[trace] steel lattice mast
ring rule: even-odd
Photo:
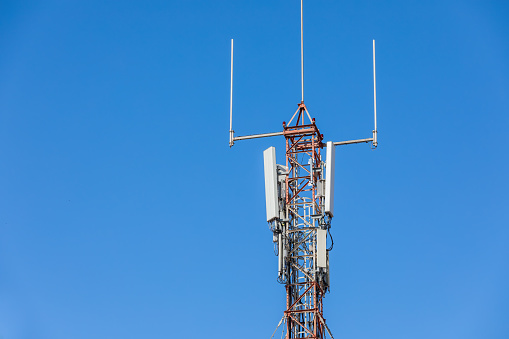
[[[330,217],[324,213],[324,166],[321,155],[323,137],[302,101],[288,125],[283,124],[286,147],[285,204],[284,208],[286,219],[274,231],[282,233],[284,260],[283,268],[280,273],[280,279],[284,281],[286,286],[287,301],[283,319],[286,323],[286,338],[324,338],[325,326],[325,320],[323,316],[323,297],[328,288],[328,280],[327,267],[319,267],[317,254],[319,232],[326,232],[330,226]]]

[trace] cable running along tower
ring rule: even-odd
[[[297,109],[287,124],[283,122],[283,131],[235,137],[232,125],[233,53],[233,38],[231,42],[231,78],[229,146],[233,146],[235,141],[266,137],[281,136],[285,138],[285,155],[286,161],[284,165],[277,164],[275,147],[271,147],[263,152],[264,165],[267,221],[272,232],[278,258],[278,281],[286,286],[286,308],[273,336],[282,324],[281,338],[319,338],[333,337],[323,315],[323,298],[329,287],[329,263],[328,252],[332,249],[331,222],[334,215],[334,166],[336,146],[359,143],[371,143],[373,149],[377,147],[375,41],[373,40],[374,121],[374,129],[370,138],[336,142],[326,142],[304,103],[303,22],[303,0],[301,0],[301,100]],[[325,161],[322,156],[325,150],[326,156]],[[330,238],[330,246],[326,244]]]

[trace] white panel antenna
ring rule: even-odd
[[[317,229],[316,235],[317,237],[317,267],[327,268],[327,255],[326,244],[327,230],[321,229]]]
[[[277,188],[277,176],[275,147],[270,147],[263,152],[264,160],[265,187],[266,203],[266,209],[267,221],[269,222],[279,217],[278,199]]]
[[[278,236],[278,276],[281,276],[283,272],[284,267],[284,263],[286,255],[286,249],[283,243],[283,240],[282,233],[279,233]]]
[[[334,183],[335,161],[335,147],[333,142],[329,141],[327,142],[326,161],[326,169],[325,192],[325,208],[324,212],[333,218],[334,210]]]

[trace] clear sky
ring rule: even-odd
[[[300,4],[299,0],[78,1],[5,1],[0,1],[0,339],[161,338],[268,338],[281,318],[285,302],[285,288],[276,282],[277,264],[265,215],[262,150],[274,145],[282,163],[284,140],[278,137],[236,143],[232,150],[228,146],[230,39],[235,38],[234,127],[237,135],[281,131],[281,123],[290,119],[300,100]],[[309,1],[305,1],[305,102],[326,140],[337,141],[370,137],[372,128],[372,39],[376,39],[379,128],[379,148],[373,152],[366,144],[337,147],[335,216],[332,231],[335,246],[331,254],[331,293],[325,297],[325,317],[336,338],[352,339],[509,338],[509,154],[509,2],[503,1]]]

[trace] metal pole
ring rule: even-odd
[[[363,143],[367,143],[375,140],[372,138],[367,138],[365,139],[361,139],[345,141],[338,142],[334,142],[333,144],[334,146],[352,144]],[[323,145],[326,147],[326,144]]]
[[[229,140],[230,148],[233,144],[233,140],[232,119],[232,98],[233,78],[233,39],[231,39],[231,80],[230,99],[230,123]]]
[[[376,147],[377,145],[377,124],[376,97],[376,76],[375,57],[375,40],[373,40],[373,71],[374,91],[374,122],[373,141],[373,146]]]
[[[304,59],[303,52],[303,0],[301,0],[301,84],[302,98],[302,102],[304,102],[304,73],[303,57]]]
[[[283,132],[274,132],[272,133],[268,133],[252,135],[242,136],[234,137],[233,140],[235,141],[242,140],[259,138],[277,136],[282,135],[285,133]]]

